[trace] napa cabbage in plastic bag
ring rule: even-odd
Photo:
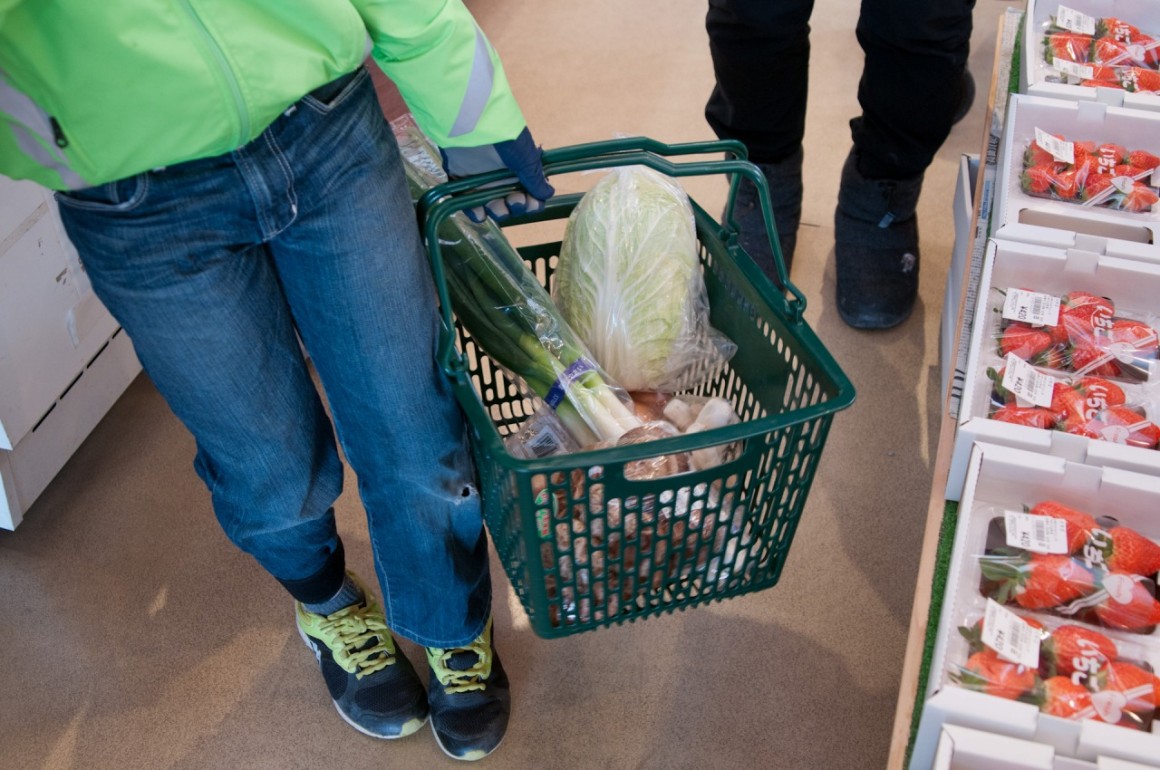
[[[676,390],[688,388],[708,377],[736,351],[733,343],[709,324],[709,303],[699,258],[693,211],[687,195],[675,180],[641,165],[613,169],[583,196],[568,220],[556,275],[556,301],[563,315],[609,375],[629,390]]]

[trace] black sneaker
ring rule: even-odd
[[[381,608],[364,588],[364,601],[325,616],[310,612],[296,601],[297,626],[304,641],[314,651],[333,702],[343,719],[360,732],[376,738],[391,739],[407,736],[421,728],[428,715],[427,699],[421,682],[411,664],[398,648],[387,626]]]
[[[490,618],[483,633],[466,647],[448,649],[426,648],[431,675],[428,684],[431,724],[438,745],[449,756],[455,759],[471,761],[482,759],[498,748],[505,734],[510,712],[510,696],[509,683],[499,658],[492,646],[492,622]]]

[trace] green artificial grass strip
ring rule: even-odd
[[[915,701],[911,720],[910,733],[903,767],[908,766],[919,726],[929,678],[933,654],[943,603],[958,519],[958,503],[949,500],[945,506],[943,518],[939,533],[933,574],[931,596]]]
[[[1010,63],[1010,70],[1008,74],[1008,94],[1019,93],[1020,80],[1023,36],[1024,25],[1026,24],[1026,15],[1025,13],[1020,16],[1018,28],[1014,42]]]

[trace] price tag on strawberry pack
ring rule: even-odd
[[[985,614],[982,632],[982,642],[994,650],[1003,659],[1025,666],[1029,669],[1037,669],[1039,664],[1040,639],[1038,630],[1027,623],[1014,613],[1002,606],[992,599],[988,599]]]
[[[1017,399],[1036,406],[1051,407],[1055,382],[1052,377],[1036,370],[1034,366],[1020,358],[1014,353],[1007,355],[1001,386],[1015,395]]]
[[[1012,511],[1004,512],[1007,545],[1038,553],[1051,554],[1069,554],[1069,544],[1067,532],[1067,522],[1062,519],[1039,515],[1035,515]]]
[[[1073,32],[1084,35],[1094,36],[1096,29],[1096,18],[1059,4],[1057,11],[1055,22],[1058,26]]]
[[[1057,296],[1015,288],[1009,288],[1006,293],[1002,313],[1004,319],[1022,322],[1035,326],[1056,326],[1059,322],[1061,299]]]
[[[1057,137],[1037,127],[1035,127],[1035,141],[1041,148],[1050,153],[1057,161],[1070,164],[1075,162],[1074,143]]]
[[[1092,80],[1094,77],[1094,69],[1092,66],[1059,58],[1054,58],[1052,64],[1054,69],[1064,74],[1070,75],[1081,80]]]

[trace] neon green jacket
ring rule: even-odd
[[[461,0],[0,0],[0,173],[15,179],[30,179],[52,189],[75,189],[111,181],[150,169],[228,152],[257,137],[283,111],[311,90],[357,68],[369,52],[398,87],[419,125],[440,146],[478,146],[515,138],[526,125],[497,56]]]

